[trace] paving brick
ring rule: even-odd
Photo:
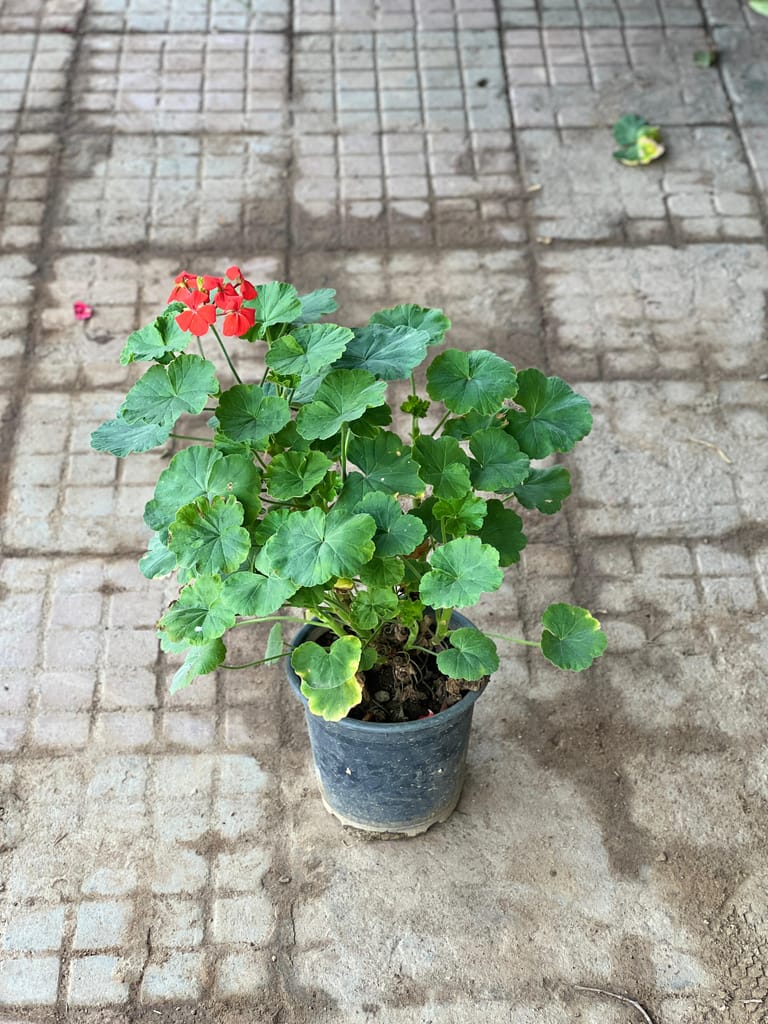
[[[72,749],[86,746],[88,742],[90,725],[89,715],[85,713],[55,712],[39,714],[34,723],[34,739],[39,746],[50,748]]]
[[[153,946],[184,948],[199,946],[203,940],[204,928],[204,909],[202,904],[193,900],[166,899],[154,905],[152,917],[148,924],[151,929]]]
[[[132,912],[131,903],[114,901],[94,901],[80,904],[78,909],[75,935],[73,948],[77,950],[109,948],[120,946],[124,943]]]
[[[124,896],[129,894],[137,888],[137,875],[135,867],[102,867],[98,868],[83,881],[81,890],[84,895],[95,896]]]
[[[4,949],[12,951],[34,951],[57,950],[61,945],[63,933],[65,909],[62,905],[21,910],[13,915],[4,933],[2,944]]]
[[[215,990],[216,995],[221,998],[233,998],[266,995],[269,989],[270,981],[267,959],[263,952],[250,951],[230,953],[220,959],[217,964]]]
[[[264,892],[246,897],[217,898],[213,902],[213,938],[215,942],[228,944],[233,943],[261,944],[267,941],[274,923],[273,906]]]
[[[159,894],[186,894],[197,891],[206,885],[208,877],[208,864],[205,858],[192,850],[176,845],[164,845],[157,847],[151,884],[152,892]]]
[[[70,969],[68,999],[69,1003],[76,1006],[103,1006],[113,1004],[123,1004],[128,1001],[129,985],[125,978],[125,969],[119,958],[111,955],[94,955],[73,958],[70,963]]]
[[[213,875],[213,883],[216,889],[232,892],[255,892],[261,890],[262,880],[270,865],[269,853],[262,847],[250,845],[246,848],[229,853],[219,853],[215,863]]]
[[[167,711],[163,714],[162,723],[163,736],[169,743],[191,748],[206,749],[211,745],[215,735],[215,719],[213,714],[199,713],[194,713],[183,711]]]
[[[137,749],[152,744],[154,737],[154,717],[151,711],[126,711],[124,712],[105,712],[98,714],[95,721],[94,740],[111,751]]]
[[[160,1002],[170,1000],[193,1001],[200,997],[201,989],[201,974],[203,955],[198,952],[175,952],[150,961],[144,973],[141,989],[141,1000],[146,1003]]]

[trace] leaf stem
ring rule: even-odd
[[[222,339],[219,334],[215,326],[212,323],[211,329],[228,364],[230,369],[238,384],[242,384],[242,380],[233,364],[231,359]]]
[[[540,648],[541,647],[541,643],[537,641],[530,641],[498,634],[490,633],[486,633],[487,636],[492,638],[505,640],[511,642],[522,645]]]
[[[347,449],[349,437],[349,427],[347,423],[342,423],[341,428],[341,442],[340,447],[341,469],[342,481],[346,481],[347,477]]]
[[[438,423],[429,436],[434,437],[437,432],[447,421],[451,417],[451,412],[448,410]]]
[[[289,652],[283,652],[281,654],[237,665],[221,664],[219,667],[224,669],[233,670],[243,669],[255,666],[276,660],[288,656]]]
[[[186,440],[202,442],[207,444],[211,444],[210,439],[188,435],[175,433],[169,433],[169,437],[182,440]]]

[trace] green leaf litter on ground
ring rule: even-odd
[[[615,159],[628,166],[646,165],[662,156],[666,149],[661,141],[661,128],[648,123],[641,115],[629,114],[621,117],[613,127],[613,135],[620,148],[612,153]]]

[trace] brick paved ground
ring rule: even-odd
[[[620,1024],[637,1011],[572,987],[595,986],[641,998],[659,1024],[768,1020],[766,632],[768,600],[766,336],[768,141],[768,23],[731,0],[0,0],[0,273],[7,286],[0,330],[4,549],[0,571],[0,1019],[359,1024]],[[256,280],[286,277],[304,289],[336,285],[348,323],[396,301],[442,305],[454,320],[456,344],[495,347],[520,366],[535,363],[575,381],[595,404],[595,432],[573,459],[577,486],[561,523],[535,530],[521,567],[475,617],[513,630],[532,626],[549,599],[569,596],[598,610],[612,641],[609,655],[585,677],[567,678],[524,656],[510,655],[478,707],[466,796],[451,822],[409,842],[363,841],[323,813],[313,784],[303,722],[277,672],[221,673],[170,699],[153,626],[170,592],[138,575],[134,561],[146,538],[140,517],[160,456],[123,465],[88,451],[89,430],[112,412],[127,376],[116,360],[125,335],[153,312],[180,266],[216,271],[235,260]],[[632,109],[664,124],[668,157],[641,171],[611,161],[610,123]],[[712,40],[721,49],[718,68],[695,68],[691,54]],[[92,321],[73,321],[74,300],[96,307]]]

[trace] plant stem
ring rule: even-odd
[[[349,437],[349,429],[348,424],[344,423],[341,426],[341,442],[340,446],[341,464],[341,469],[342,481],[346,481],[347,477],[347,449]]]
[[[175,433],[170,433],[169,437],[177,439],[195,441],[202,442],[208,444],[212,443],[208,438],[204,438],[181,434]]]
[[[219,667],[224,669],[233,670],[243,669],[255,666],[276,660],[288,656],[288,652],[284,652],[280,654],[246,663],[235,665],[221,664]]]
[[[486,633],[486,635],[492,638],[505,640],[516,644],[541,648],[541,643],[537,641],[529,641],[498,634]]]
[[[222,339],[219,334],[215,326],[212,323],[211,329],[228,364],[230,369],[238,384],[242,384],[242,380],[233,364],[231,359]]]
[[[237,628],[241,626],[261,623],[263,622],[286,621],[299,622],[305,625],[307,620],[303,618],[295,616],[268,616],[266,617],[260,617],[244,618],[234,624],[231,628]]]
[[[434,437],[437,432],[447,421],[451,417],[451,412],[449,411],[444,415],[429,436]]]
[[[412,414],[411,441],[412,445],[414,444],[420,433],[418,418],[415,413]],[[411,371],[410,378],[412,396],[415,400],[417,398],[415,378],[413,371]]]

